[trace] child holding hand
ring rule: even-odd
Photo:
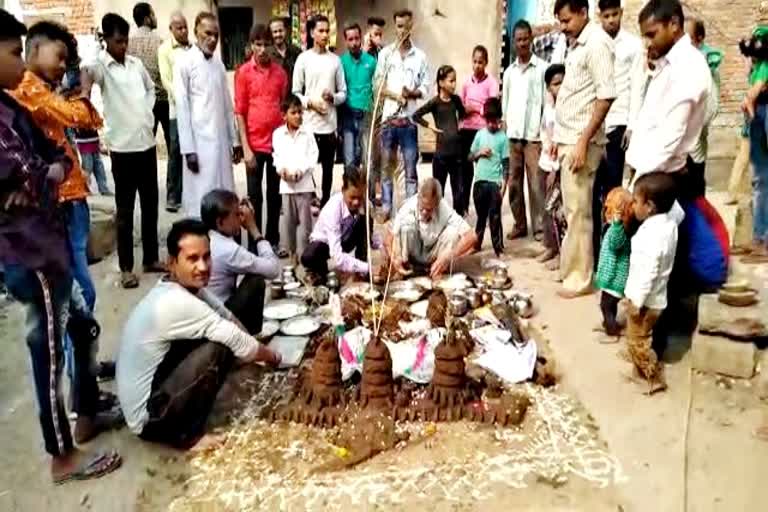
[[[629,273],[625,289],[627,316],[627,339],[629,356],[636,370],[650,384],[649,394],[666,389],[663,366],[660,360],[661,354],[656,354],[652,346],[652,333],[655,325],[667,304],[667,288],[677,249],[678,227],[685,215],[676,202],[675,183],[671,175],[661,172],[655,172],[639,177],[634,185],[633,209],[635,217],[641,224],[636,234],[632,237]]]
[[[595,287],[601,291],[600,307],[603,315],[602,330],[611,337],[619,336],[622,330],[617,320],[618,304],[624,295],[625,287],[629,272],[631,246],[628,231],[630,223],[633,218],[633,201],[632,194],[624,188],[616,187],[606,196],[604,211],[604,222],[609,226],[602,239],[597,272],[595,280]]]
[[[295,265],[298,261],[298,255],[302,254],[307,246],[312,228],[312,204],[315,193],[313,173],[318,161],[319,150],[313,134],[302,125],[303,108],[300,99],[294,95],[289,95],[284,101],[281,107],[285,124],[273,132],[273,155],[275,168],[281,179],[280,186],[283,213],[281,217],[280,236],[290,254],[290,258]]]

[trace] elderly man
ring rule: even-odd
[[[179,56],[191,48],[188,37],[188,30],[187,21],[183,14],[177,11],[171,15],[169,29],[171,36],[158,48],[158,61],[161,80],[168,97],[169,112],[170,144],[168,148],[168,156],[166,186],[167,193],[166,210],[173,213],[178,211],[181,207],[182,185],[182,159],[180,149],[176,111],[173,93],[173,72],[176,61]]]
[[[387,255],[393,259],[392,268],[401,275],[407,275],[417,270],[426,270],[432,278],[437,278],[449,269],[451,262],[473,252],[478,238],[475,232],[465,220],[442,199],[442,192],[439,182],[432,177],[423,182],[418,194],[406,200],[398,212],[393,223],[392,230],[385,238],[384,244]],[[387,269],[386,264],[381,269]]]

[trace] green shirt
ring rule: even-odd
[[[470,150],[473,155],[484,148],[490,148],[492,152],[490,157],[478,159],[475,164],[475,181],[485,181],[494,182],[501,185],[503,180],[503,161],[509,159],[509,143],[505,133],[502,129],[492,133],[486,128],[477,132]]]
[[[768,61],[762,60],[764,61],[757,61],[754,65],[751,73],[749,79],[749,84],[753,85],[757,82],[764,82],[768,83]]]
[[[340,56],[347,86],[347,98],[346,103],[348,107],[367,112],[371,110],[373,95],[373,79],[377,64],[375,58],[366,52],[362,52],[359,59],[354,58],[349,51]]]

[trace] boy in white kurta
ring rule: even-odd
[[[273,156],[275,168],[280,177],[280,193],[283,197],[283,213],[281,219],[280,236],[294,264],[298,263],[298,256],[302,254],[307,246],[312,229],[312,216],[311,207],[315,192],[313,173],[318,161],[319,152],[314,136],[302,123],[303,106],[300,99],[294,95],[288,95],[281,108],[286,123],[273,133]]]
[[[214,54],[218,42],[219,30],[215,17],[203,13],[196,18],[195,27],[197,45],[181,56],[174,70],[174,94],[176,105],[179,142],[184,161],[182,196],[182,205],[187,216],[199,217],[202,197],[211,190],[220,189],[234,191],[233,162],[233,147],[238,143],[234,127],[233,103],[230,95],[224,66],[220,58]]]
[[[677,249],[678,227],[685,215],[675,199],[675,180],[666,173],[655,172],[639,177],[634,185],[633,209],[636,219],[642,223],[631,241],[630,268],[625,290],[628,323],[627,328],[627,341],[629,355],[636,369],[649,384],[649,394],[666,388],[662,363],[660,359],[663,354],[656,354],[652,347],[651,335],[655,325],[667,304],[667,288]]]

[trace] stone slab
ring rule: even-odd
[[[116,228],[116,220],[114,214],[108,214],[92,208],[91,213],[91,222],[89,238],[87,250],[89,261],[98,261],[104,258],[110,254],[115,250],[117,237]]]
[[[757,356],[757,347],[752,343],[739,342],[716,336],[709,336],[698,333],[692,339],[692,365],[694,369],[707,373],[724,375],[739,378],[749,379],[754,376]]]
[[[719,335],[741,340],[753,340],[757,338],[768,338],[768,298],[765,291],[761,291],[761,299],[757,304],[747,307],[732,307],[719,302],[716,295],[702,295],[699,303],[699,331],[704,334]]]

